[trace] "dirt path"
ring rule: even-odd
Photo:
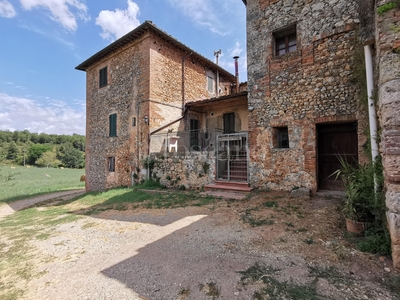
[[[26,287],[25,299],[171,299],[179,300],[194,299],[394,299],[398,297],[383,284],[387,278],[386,268],[390,268],[390,260],[361,252],[351,248],[344,238],[340,214],[334,199],[314,198],[310,200],[293,199],[277,194],[270,193],[257,195],[250,200],[229,200],[205,207],[191,207],[172,209],[151,209],[138,208],[121,211],[109,210],[97,215],[82,215],[83,211],[80,205],[72,202],[66,205],[70,212],[81,216],[80,220],[55,226],[49,239],[31,241],[38,252],[34,262],[38,275]],[[257,220],[270,220],[262,224],[251,226]]]
[[[10,203],[5,203],[0,206],[0,219],[12,214],[17,211],[33,206],[38,203],[48,201],[61,200],[68,200],[85,193],[85,189],[74,189],[76,190],[71,190],[52,193],[35,197],[20,200]]]

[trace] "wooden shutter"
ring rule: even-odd
[[[109,136],[117,136],[117,114],[112,114],[110,115],[109,116]]]
[[[107,86],[108,82],[107,81],[107,67],[103,67],[105,68],[100,69],[99,74],[99,86],[100,88],[106,86]]]

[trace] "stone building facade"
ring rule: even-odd
[[[359,107],[359,88],[353,79],[356,61],[355,50],[358,46],[359,11],[356,0],[246,0],[247,11],[248,99],[249,111],[250,184],[254,186],[262,186],[274,189],[290,190],[296,187],[305,187],[314,192],[321,188],[335,188],[334,178],[328,176],[341,166],[334,155],[339,154],[351,160],[365,161],[368,159],[361,146],[366,142],[365,130],[368,126],[367,115]],[[326,141],[335,139],[336,146],[330,147]]]
[[[119,186],[127,186],[132,184],[132,174],[143,167],[142,162],[149,154],[149,142],[151,133],[174,121],[180,126],[179,119],[183,116],[185,101],[215,97],[217,92],[216,82],[219,82],[218,95],[229,95],[235,87],[236,80],[234,76],[162,31],[150,22],[146,22],[80,64],[76,69],[87,72],[86,86],[87,117],[86,132],[86,189],[91,192]]]

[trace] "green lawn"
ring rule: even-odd
[[[10,202],[27,197],[58,191],[71,189],[82,188],[85,186],[84,182],[80,182],[81,175],[85,173],[85,169],[67,169],[45,168],[40,168],[32,167],[28,168],[20,167],[16,167],[12,169],[8,166],[0,166],[0,203],[5,202]],[[10,175],[12,176],[10,180],[5,179]]]

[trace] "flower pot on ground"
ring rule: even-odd
[[[373,163],[362,165],[358,163],[350,163],[341,157],[338,158],[341,164],[341,168],[335,172],[336,178],[340,177],[343,181],[346,195],[346,198],[342,210],[346,219],[352,221],[345,221],[351,228],[351,232],[358,231],[355,233],[362,233],[365,229],[365,225],[361,225],[358,223],[370,223],[374,222],[375,218],[377,203],[374,187],[374,167]]]
[[[348,231],[357,234],[363,234],[367,227],[367,224],[369,223],[363,222],[359,222],[349,219],[346,218],[346,227]]]

